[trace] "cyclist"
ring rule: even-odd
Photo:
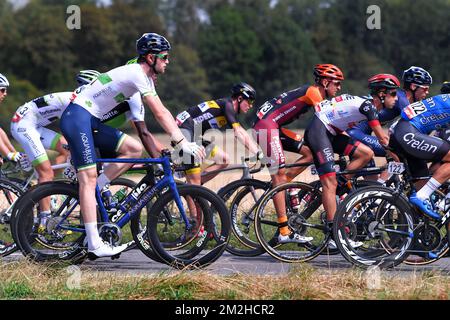
[[[207,101],[191,107],[177,115],[176,120],[179,127],[188,141],[195,141],[200,135],[204,135],[207,130],[216,129],[233,128],[235,137],[242,142],[244,146],[254,154],[259,154],[257,145],[248,134],[237,119],[237,115],[241,113],[246,113],[251,109],[256,98],[256,92],[253,87],[246,83],[241,82],[234,85],[231,90],[231,97]],[[206,150],[207,156],[214,161],[214,164],[205,169],[205,173],[227,167],[229,160],[228,154],[209,141],[203,139],[202,143]],[[186,176],[188,183],[197,184],[205,183],[217,175],[207,175],[202,180],[200,164],[190,161],[189,168],[186,172]]]
[[[29,162],[25,154],[19,152],[15,150],[14,146],[13,146],[4,130],[0,127],[0,153],[5,156],[10,160],[15,162],[19,162],[23,170],[28,170],[29,166]],[[10,84],[6,77],[0,73],[0,104],[3,102],[7,95],[8,88]],[[0,156],[0,164],[4,163]]]
[[[317,105],[322,101],[334,97],[341,87],[341,83],[344,79],[343,73],[337,66],[330,64],[318,64],[314,68],[315,85],[306,85],[284,93],[264,103],[257,111],[256,115],[257,119],[253,127],[256,133],[257,140],[264,153],[269,159],[269,169],[274,187],[292,180],[307,167],[301,167],[293,168],[287,171],[285,167],[285,159],[284,150],[298,153],[302,155],[295,163],[301,164],[312,162],[311,152],[307,146],[303,145],[303,141],[299,135],[282,127],[295,120],[300,116]],[[289,229],[284,198],[284,194],[278,193],[274,199],[276,207],[280,233],[278,239],[279,243],[287,243],[291,242],[304,243],[313,239],[293,232]]]
[[[449,94],[450,92],[450,81],[445,81],[442,85],[441,89],[440,90],[441,94]]]
[[[367,146],[358,142],[352,146],[352,150],[347,150],[350,137],[344,132],[349,128],[366,119],[370,126],[381,143],[387,145],[388,137],[383,130],[378,119],[378,112],[382,107],[393,108],[397,100],[397,90],[401,84],[394,75],[383,74],[373,76],[369,80],[369,87],[371,91],[371,97],[361,97],[345,94],[322,102],[316,106],[316,112],[305,132],[305,143],[310,147],[323,189],[322,200],[324,208],[327,214],[327,224],[331,228],[336,209],[336,189],[338,184],[334,164],[334,153],[348,153],[352,155],[352,159],[346,169],[353,170],[364,167],[373,156],[373,151]],[[352,246],[358,246],[362,244],[354,242]]]
[[[172,115],[162,103],[156,92],[153,80],[157,75],[164,73],[169,61],[170,43],[161,35],[154,33],[145,33],[136,42],[136,48],[139,55],[137,63],[121,66],[102,74],[79,93],[75,93],[71,102],[62,115],[61,120],[61,129],[68,142],[74,164],[77,169],[77,176],[79,184],[80,205],[85,226],[89,257],[94,259],[100,257],[115,256],[126,249],[126,245],[114,246],[102,241],[98,233],[97,224],[95,191],[96,183],[96,157],[94,147],[98,146],[100,150],[118,151],[120,157],[141,157],[142,146],[120,131],[101,123],[101,117],[115,107],[119,103],[128,99],[136,93],[140,93],[143,99],[165,131],[170,134],[175,146],[185,152],[198,158],[204,158],[204,148],[187,141],[179,129]],[[116,177],[129,168],[133,164],[121,163],[111,163],[106,168],[104,173],[106,178],[110,180]],[[142,136],[146,134],[142,123],[136,127]],[[93,137],[93,130],[98,131]]]
[[[394,150],[398,150],[405,154],[411,169],[413,176],[418,177],[427,176],[429,173],[427,162],[433,161],[442,163],[440,167],[417,193],[413,193],[410,197],[410,202],[419,208],[423,213],[432,218],[439,219],[440,217],[439,213],[435,212],[430,204],[429,197],[443,182],[450,178],[450,143],[438,137],[428,135],[435,130],[439,130],[448,126],[450,119],[450,94],[441,94],[412,104],[402,110],[401,117],[399,121],[390,128],[390,145]]]
[[[385,124],[388,122],[393,120],[398,117],[403,109],[411,103],[425,99],[429,92],[429,88],[432,83],[432,77],[426,70],[420,67],[412,66],[404,71],[402,76],[403,84],[403,89],[397,89],[397,95],[398,99],[393,108],[383,108],[379,113],[379,120],[381,124]],[[384,149],[375,136],[371,135],[372,131],[367,121],[363,121],[356,126],[347,130],[347,132],[353,139],[361,142],[369,146],[374,152],[375,156],[384,157],[386,154]],[[375,101],[381,98],[374,96]]]

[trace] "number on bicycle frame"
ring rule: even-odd
[[[404,163],[398,162],[389,162],[388,165],[388,173],[393,174],[399,175],[405,171],[405,168]]]

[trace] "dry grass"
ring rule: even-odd
[[[337,300],[370,299],[449,299],[450,278],[436,273],[425,273],[400,276],[382,273],[378,285],[375,290],[367,279],[367,274],[361,270],[339,271],[331,271],[317,270],[309,266],[299,266],[288,274],[280,276],[246,275],[238,274],[227,276],[213,275],[203,271],[187,272],[174,272],[149,275],[121,275],[114,273],[100,273],[82,267],[80,277],[71,270],[61,266],[36,264],[25,261],[6,263],[0,263],[0,299],[158,299],[182,300],[211,299],[227,300],[246,299],[312,300],[323,299]]]

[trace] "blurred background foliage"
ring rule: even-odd
[[[317,63],[333,63],[342,68],[346,77],[342,92],[365,95],[367,78],[376,73],[393,73],[400,77],[403,70],[414,64],[430,70],[436,82],[430,93],[437,94],[441,82],[449,79],[450,61],[448,54],[450,47],[450,0],[183,0],[126,0],[92,1],[31,0],[19,8],[6,0],[0,0],[0,72],[6,75],[11,83],[9,94],[0,109],[0,123],[9,133],[9,122],[14,111],[19,105],[42,94],[59,91],[72,91],[75,86],[74,76],[80,69],[94,69],[106,71],[122,64],[135,56],[135,41],[143,32],[156,32],[167,36],[173,46],[169,68],[157,81],[157,90],[166,106],[176,115],[179,111],[206,99],[227,96],[233,83],[244,80],[256,88],[258,96],[256,105],[260,105],[267,99],[312,81],[312,66]],[[69,30],[65,24],[70,15],[66,13],[67,5],[78,4],[81,9],[81,30]],[[366,25],[368,6],[376,4],[381,8],[381,30],[369,30]],[[147,111],[147,124],[155,132],[162,130]],[[305,117],[301,121],[294,123],[292,127],[303,127],[306,121]],[[249,124],[252,115],[247,115],[245,121]]]

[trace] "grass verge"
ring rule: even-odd
[[[242,299],[272,299],[291,300],[342,299],[346,300],[357,299],[449,299],[450,285],[450,277],[434,272],[430,272],[396,276],[392,273],[383,273],[375,279],[362,270],[336,271],[317,270],[309,266],[303,265],[296,267],[287,275],[274,276],[237,274],[228,276],[213,275],[205,271],[173,272],[145,275],[140,275],[97,272],[91,268],[70,266],[36,264],[23,260],[18,262],[0,263],[0,299],[49,299],[53,300],[66,299],[91,299],[100,300],[117,299],[186,300],[209,299],[229,300]]]

